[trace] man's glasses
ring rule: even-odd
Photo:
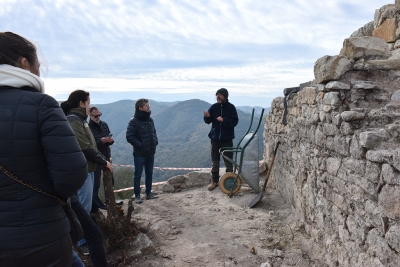
[[[98,118],[102,116],[102,113],[101,113],[97,115],[91,115],[95,118]]]

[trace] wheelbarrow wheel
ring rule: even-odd
[[[222,192],[226,194],[230,194],[231,191],[232,190],[232,195],[233,194],[234,194],[240,190],[242,182],[240,178],[241,177],[238,177],[235,185],[233,184],[235,183],[236,175],[235,173],[229,172],[220,177],[219,186]],[[232,186],[234,185],[234,187],[233,191],[232,188]]]

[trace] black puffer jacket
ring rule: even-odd
[[[29,87],[15,88],[7,86],[0,86],[0,164],[10,172],[24,181],[28,182],[50,193],[65,199],[69,197],[81,187],[87,176],[87,167],[86,160],[77,142],[74,134],[56,100]],[[56,200],[28,188],[16,182],[0,171],[0,251],[7,250],[14,250],[42,245],[59,239],[69,234],[70,229],[69,222],[62,207]]]
[[[237,125],[239,120],[235,106],[226,100],[226,102],[222,104],[218,103],[213,104],[208,111],[211,117],[204,117],[204,121],[208,124],[212,123],[211,129],[208,135],[211,140],[216,141],[229,141],[235,139],[234,128]],[[219,122],[216,118],[220,116],[223,118],[223,123]]]
[[[158,139],[156,133],[153,120],[150,116],[151,112],[136,110],[134,116],[130,121],[127,128],[126,137],[127,141],[133,146],[133,156],[151,156],[155,154],[158,143]]]
[[[100,120],[99,123],[97,123],[91,120],[89,120],[89,126],[95,139],[98,150],[109,160],[111,157],[111,151],[110,146],[115,142],[109,143],[102,143],[100,139],[107,136],[111,133],[110,132],[109,128],[106,122]]]

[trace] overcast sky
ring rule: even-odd
[[[59,100],[65,100],[71,91],[79,88],[91,92],[92,103],[108,103],[123,99],[134,99],[145,97],[160,101],[172,101],[198,98],[211,103],[215,102],[215,91],[222,87],[228,88],[230,101],[236,105],[260,106],[269,107],[272,99],[282,95],[283,88],[295,86],[314,79],[313,68],[315,61],[322,56],[339,54],[344,39],[349,37],[354,31],[373,20],[375,10],[387,4],[393,4],[395,0],[327,0],[323,1],[309,0],[186,0],[116,0],[112,1],[96,0],[0,0],[0,31],[12,31],[32,41],[38,46],[43,67],[42,74],[46,87],[46,92]]]

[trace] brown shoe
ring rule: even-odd
[[[215,189],[217,186],[218,188],[218,183],[212,182],[211,182],[208,187],[208,190],[211,191]]]

